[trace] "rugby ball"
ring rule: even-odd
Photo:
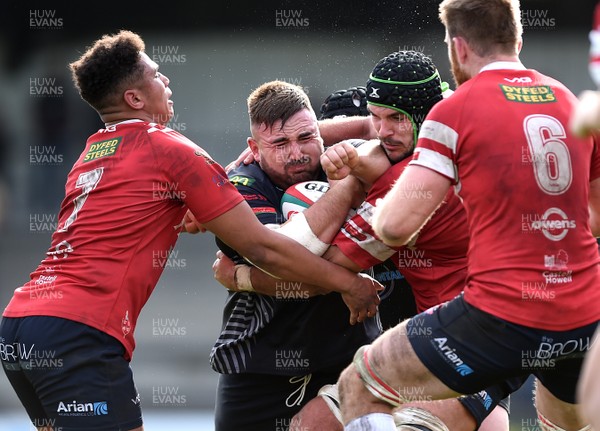
[[[284,219],[287,221],[293,214],[302,212],[309,207],[321,197],[324,193],[328,191],[330,187],[328,182],[322,181],[305,181],[293,185],[288,188],[284,194],[281,201],[281,207]]]

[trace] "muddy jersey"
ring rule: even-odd
[[[347,257],[362,268],[367,268],[390,259],[412,287],[418,311],[422,311],[443,302],[451,299],[462,291],[465,285],[468,241],[466,225],[466,215],[459,198],[455,194],[453,190],[449,191],[444,202],[418,234],[405,246],[393,248],[384,244],[373,231],[372,220],[376,200],[385,196],[408,163],[408,158],[390,167],[372,186],[365,201],[359,208],[356,214],[345,223],[333,242]],[[408,193],[422,194],[422,190],[414,189]]]
[[[3,315],[9,317],[40,315],[60,317],[83,323],[110,334],[125,346],[127,358],[131,357],[135,344],[133,334],[140,311],[156,285],[180,231],[183,217],[189,207],[200,222],[206,222],[222,214],[244,200],[229,182],[224,171],[205,151],[176,131],[159,125],[138,120],[130,120],[100,130],[88,139],[84,150],[69,173],[65,188],[66,194],[61,206],[58,221],[47,256],[31,274],[30,280],[16,290]]]
[[[600,298],[597,243],[590,230],[588,204],[589,183],[600,176],[600,161],[593,139],[578,139],[568,130],[569,118],[577,98],[559,82],[514,62],[499,62],[488,65],[477,75],[459,87],[452,96],[433,107],[421,129],[414,157],[410,164],[427,167],[449,178],[462,198],[467,212],[470,241],[468,259],[469,277],[464,299],[477,308],[514,323],[547,330],[568,330],[597,321],[600,317]]]
[[[369,324],[369,329],[363,324],[349,325],[349,311],[338,293],[330,293],[309,298],[300,290],[300,283],[281,281],[274,296],[243,292],[229,292],[223,315],[222,330],[210,354],[210,362],[213,369],[221,374],[254,373],[284,375],[302,375],[317,371],[322,371],[351,361],[354,352],[362,345],[370,342],[377,333],[376,326]],[[264,224],[280,224],[284,222],[280,203],[285,191],[274,185],[257,163],[242,165],[229,172],[229,178],[250,205],[258,219]],[[240,257],[233,255],[234,251],[217,242],[226,254],[241,263]],[[327,181],[324,175],[318,180]]]

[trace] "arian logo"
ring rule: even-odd
[[[462,376],[467,376],[475,371],[463,361],[456,352],[456,349],[452,348],[447,345],[447,337],[440,337],[438,338],[434,338],[431,342],[436,344],[439,352],[446,358],[447,362],[451,363],[454,367],[456,372],[458,372]]]
[[[61,401],[58,403],[57,412],[60,416],[87,416],[108,415],[108,406],[106,401],[94,402],[78,402],[74,400],[70,402],[65,402]]]

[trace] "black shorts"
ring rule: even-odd
[[[215,416],[215,431],[243,430],[248,431],[287,431],[292,421],[293,416],[300,411],[302,407],[318,394],[319,389],[324,385],[336,383],[342,368],[334,371],[315,373],[297,377],[246,373],[226,375],[220,374],[217,389]]]
[[[2,318],[0,325],[0,359],[8,379],[35,426],[66,430],[129,430],[142,426],[142,419],[139,396],[133,382],[132,372],[124,355],[124,347],[118,340],[92,327],[76,322],[60,318],[44,316],[33,316],[21,318]]]
[[[576,387],[584,355],[591,346],[597,323],[567,331],[552,331],[532,328],[511,323],[475,308],[465,302],[462,294],[451,301],[422,313],[409,320],[407,328],[407,334],[413,348],[422,362],[433,374],[454,391],[464,394],[472,394],[493,388],[500,400],[516,390],[527,380],[529,375],[534,375],[555,396],[565,402],[574,403]]]
[[[503,398],[497,392],[499,388],[497,387],[492,387],[474,394],[466,395],[458,398],[458,400],[469,412],[476,422],[476,431],[480,427],[482,423],[493,410],[497,406],[503,407],[510,416],[510,396]]]

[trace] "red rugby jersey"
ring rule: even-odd
[[[389,168],[373,185],[365,201],[358,210],[344,225],[333,242],[354,263],[365,269],[391,258],[400,272],[409,283],[413,291],[418,311],[422,311],[451,299],[462,291],[466,282],[466,274],[468,239],[465,212],[460,200],[451,189],[447,195],[445,201],[409,245],[395,248],[385,245],[375,234],[372,227],[372,217],[376,200],[385,196],[410,160],[406,159]],[[416,187],[407,193],[418,195],[426,192]]]
[[[138,120],[130,120],[100,130],[87,140],[86,147],[69,174],[66,183],[66,196],[61,205],[58,224],[46,257],[30,276],[30,281],[17,288],[3,315],[9,317],[40,315],[62,317],[92,326],[117,338],[125,346],[127,358],[131,357],[135,344],[133,334],[140,311],[156,285],[180,231],[180,225],[188,206],[200,222],[206,222],[222,214],[243,200],[222,169],[204,150],[176,131],[159,125]]]
[[[593,139],[577,139],[568,130],[569,117],[577,99],[565,86],[553,79],[513,62],[498,62],[486,66],[479,74],[460,86],[452,96],[433,107],[421,129],[412,164],[427,167],[451,179],[462,197],[469,223],[469,277],[464,299],[482,310],[514,323],[549,330],[566,330],[592,323],[600,319],[600,298],[597,242],[590,231],[588,205],[589,181],[600,177],[600,162]]]

